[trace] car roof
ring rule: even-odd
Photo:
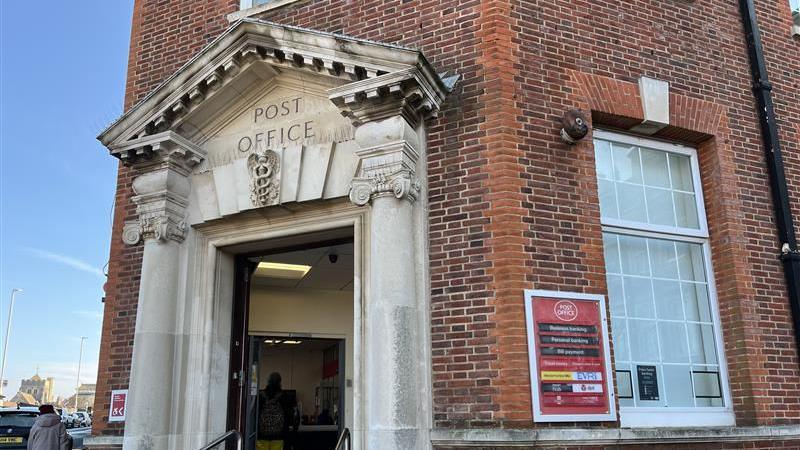
[[[6,414],[9,413],[34,413],[39,414],[39,409],[36,407],[0,407],[0,413]]]

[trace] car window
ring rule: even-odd
[[[0,427],[32,427],[38,415],[34,413],[7,413],[3,414],[0,414]]]

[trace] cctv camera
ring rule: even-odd
[[[334,264],[335,263],[338,261],[338,255],[334,253],[330,253],[328,256],[330,263]]]

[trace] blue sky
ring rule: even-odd
[[[0,340],[4,341],[11,289],[22,288],[25,292],[16,299],[5,376],[10,382],[4,393],[11,396],[18,390],[20,379],[32,376],[38,365],[40,375],[56,377],[55,392],[63,397],[74,392],[81,336],[87,337],[80,381],[95,383],[103,312],[102,297],[110,240],[110,232],[117,163],[94,137],[122,111],[133,0],[83,0],[75,2],[44,0],[31,9],[29,1],[0,1]]]

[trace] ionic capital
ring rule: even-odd
[[[384,175],[380,174],[371,178],[354,178],[351,184],[349,197],[352,202],[359,206],[364,206],[375,198],[383,196],[392,196],[401,200],[406,200],[412,203],[417,200],[421,187],[419,181],[415,178],[413,172],[407,171],[403,171],[388,175]]]
[[[123,229],[123,241],[129,245],[134,245],[142,239],[153,239],[159,241],[170,241],[183,242],[187,231],[187,226],[185,220],[187,207],[189,202],[190,184],[188,174],[182,165],[167,163],[163,163],[152,170],[141,175],[133,181],[133,189],[136,195],[132,199],[137,207],[138,220],[126,223]]]

